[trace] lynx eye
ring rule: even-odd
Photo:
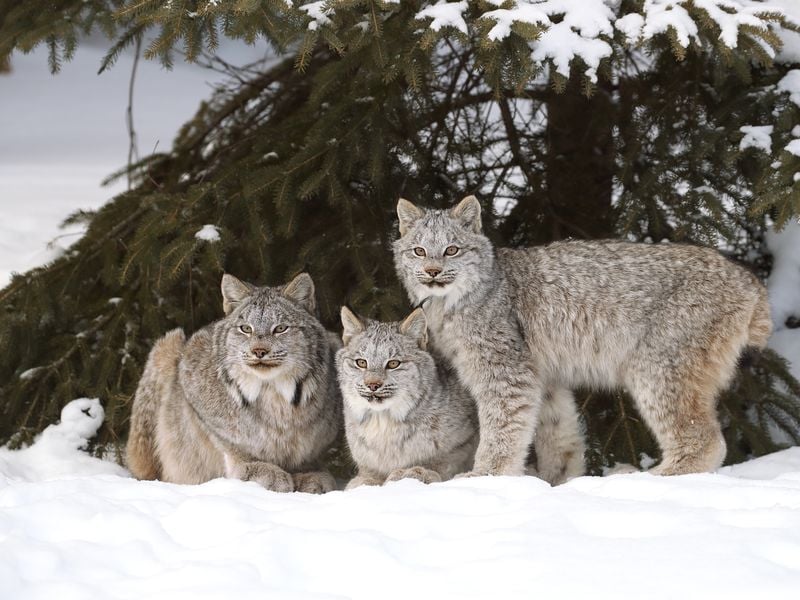
[[[396,369],[401,364],[399,360],[393,359],[394,360],[389,360],[386,364],[386,368],[389,369]]]
[[[446,247],[445,252],[444,251],[445,256],[454,256],[458,254],[460,250],[460,248],[454,245],[453,245]]]
[[[277,325],[273,330],[273,334],[279,334],[283,333],[287,331],[288,327],[287,325]]]
[[[253,330],[252,326],[248,324],[243,324],[239,326],[239,330],[243,333],[247,335],[248,335],[252,334]]]
[[[368,368],[367,367],[367,361],[364,359],[356,359],[355,362],[356,366],[362,369]]]
[[[420,257],[424,257],[426,256],[426,252],[424,248],[420,247],[414,247],[413,251],[415,255]]]

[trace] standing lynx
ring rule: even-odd
[[[685,245],[650,245],[611,241],[567,241],[536,248],[495,250],[482,232],[480,203],[472,195],[450,210],[424,210],[403,199],[398,204],[400,237],[394,244],[395,267],[413,303],[424,305],[433,346],[451,360],[478,404],[480,439],[472,474],[521,474],[543,397],[577,386],[626,388],[660,445],[663,460],[651,471],[664,475],[707,471],[718,467],[725,457],[725,445],[716,415],[716,396],[732,378],[740,352],[747,346],[764,347],[771,330],[766,290],[752,275],[710,249]]]
[[[221,476],[257,481],[270,490],[320,492],[332,490],[335,482],[329,473],[317,471],[319,459],[338,434],[341,418],[340,398],[334,372],[332,339],[313,315],[315,308],[313,281],[303,273],[283,288],[258,288],[225,274],[222,280],[224,318],[198,331],[187,342],[181,329],[170,332],[153,346],[135,396],[127,452],[127,465],[136,477],[182,483],[199,483]]]

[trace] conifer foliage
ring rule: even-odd
[[[152,341],[174,326],[193,331],[221,315],[218,282],[223,271],[263,284],[277,284],[306,269],[316,281],[322,320],[333,329],[341,303],[378,318],[399,318],[408,306],[394,275],[390,247],[395,231],[394,208],[399,195],[427,205],[446,206],[470,192],[482,198],[488,233],[498,245],[528,245],[571,237],[710,243],[766,276],[770,264],[761,244],[768,219],[780,226],[800,212],[800,158],[786,149],[797,135],[800,107],[780,85],[793,66],[774,61],[782,33],[798,26],[768,2],[748,0],[487,0],[431,3],[423,0],[333,0],[292,4],[283,0],[60,0],[23,2],[0,2],[0,63],[41,43],[48,45],[51,70],[70,58],[83,33],[100,29],[111,38],[103,68],[111,67],[120,52],[143,36],[146,56],[170,66],[177,56],[193,61],[215,51],[220,36],[270,44],[281,57],[257,73],[246,71],[203,103],[167,152],[151,155],[130,168],[136,185],[96,212],[71,217],[88,225],[87,234],[54,264],[17,276],[0,294],[0,442],[23,443],[57,416],[62,405],[80,394],[103,398],[108,418],[98,444],[110,449],[124,440],[132,393]],[[800,388],[777,355],[767,352],[744,358],[741,373],[720,404],[731,459],[775,449],[781,439],[800,443]],[[623,394],[583,394],[580,402],[592,443],[590,460],[595,468],[616,460],[638,463],[641,452],[654,453],[654,444]],[[752,127],[769,128],[770,148],[756,147],[745,139]]]

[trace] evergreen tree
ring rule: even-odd
[[[792,66],[774,62],[781,32],[798,28],[768,3],[751,0],[487,0],[431,3],[423,0],[331,0],[298,6],[279,0],[63,0],[0,3],[0,64],[17,51],[47,43],[52,71],[71,56],[82,34],[100,28],[113,40],[102,69],[139,38],[151,36],[144,55],[170,65],[178,48],[189,61],[214,52],[220,35],[273,46],[285,58],[257,74],[246,73],[210,98],[181,130],[170,151],[149,156],[129,169],[136,185],[94,213],[77,213],[71,220],[88,223],[88,232],[66,255],[48,266],[17,276],[0,295],[0,440],[20,444],[56,418],[62,404],[79,395],[101,396],[108,412],[99,447],[110,448],[124,440],[132,393],[152,341],[176,325],[191,332],[221,315],[216,291],[223,270],[262,284],[278,284],[305,268],[316,279],[322,320],[333,329],[341,303],[381,319],[398,318],[408,307],[394,275],[390,246],[395,231],[394,208],[399,195],[429,205],[446,206],[470,192],[483,199],[488,233],[498,245],[530,245],[570,237],[689,242],[713,245],[765,276],[770,266],[761,244],[768,221],[780,226],[800,211],[800,158],[787,151],[800,110],[778,86]],[[719,406],[731,460],[777,449],[775,429],[800,444],[800,388],[778,355],[767,351],[745,358],[738,378]],[[654,454],[654,443],[623,394],[582,393],[581,405],[591,439],[593,467],[617,460],[639,463],[639,451]],[[749,147],[744,128],[769,125],[773,152]],[[211,225],[220,239],[195,234]]]

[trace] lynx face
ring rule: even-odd
[[[340,385],[347,407],[360,419],[370,412],[389,412],[395,419],[402,420],[418,402],[434,377],[436,368],[433,359],[424,348],[427,339],[425,317],[419,309],[401,323],[362,322],[347,309],[342,308],[342,317],[344,328],[344,347],[337,353],[337,362]]]
[[[224,364],[232,375],[263,380],[294,379],[306,373],[313,366],[317,336],[313,335],[315,318],[309,313],[313,308],[313,283],[308,275],[303,274],[282,288],[258,288],[227,275],[223,279],[223,299],[227,315],[223,322],[223,346],[225,350]]]
[[[451,210],[424,210],[403,199],[398,204],[401,237],[393,245],[396,270],[412,299],[419,303],[430,297],[445,297],[449,303],[454,303],[489,276],[493,265],[493,252],[490,242],[481,231],[480,206],[472,195]]]

